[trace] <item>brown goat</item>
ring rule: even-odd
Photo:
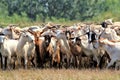
[[[40,39],[40,37],[43,32],[42,30],[42,32],[36,31],[38,32],[29,31],[30,33],[34,35],[35,41],[35,45],[36,57],[37,67],[44,67],[44,63],[47,63],[45,62],[50,61],[50,55],[48,50],[47,49],[51,40],[51,36],[47,35],[44,36],[44,40],[42,39]]]
[[[83,53],[81,48],[78,44],[74,43],[73,42],[69,40],[70,49],[72,53],[74,60],[73,66],[77,68],[78,67],[80,67],[81,61],[81,57],[82,53]],[[78,64],[79,61],[79,66]]]
[[[39,37],[41,33],[39,32],[33,32],[29,30],[30,33],[34,35],[35,41],[35,45],[36,57],[37,66],[38,68],[41,64],[40,65],[41,61],[40,63],[42,55],[39,53],[41,52],[40,49],[41,51],[40,45],[42,44],[43,40],[39,39]],[[39,59],[40,59],[40,60],[39,61]]]
[[[56,39],[53,37],[54,38],[50,38],[57,44],[55,45],[54,46],[51,42],[48,48],[47,49],[49,52],[52,58],[51,63],[51,67],[55,67],[59,66],[59,69],[61,67],[60,62],[61,62],[60,55],[60,46],[59,48],[60,43],[56,40],[58,39]]]

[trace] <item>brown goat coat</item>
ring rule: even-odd
[[[81,47],[77,44],[70,41],[69,40],[70,49],[72,53],[72,54],[75,59],[74,62],[75,60],[74,65],[74,66],[78,67],[78,65],[77,61],[79,61],[79,65],[81,65],[81,56],[83,52],[82,51]],[[78,60],[77,58],[78,55]]]
[[[39,32],[33,32],[29,31],[34,35],[35,39],[35,43],[36,51],[36,56],[37,60],[36,58],[38,64],[40,64],[40,66],[43,66],[44,63],[47,63],[45,62],[49,60],[52,53],[53,53],[53,49],[52,51],[50,44],[48,45],[46,45],[45,40],[39,39],[39,35],[40,36],[42,32],[37,31]]]
[[[57,62],[59,65],[60,61],[60,49],[59,45],[61,45],[57,42],[56,41],[57,45],[56,43],[56,49],[54,51],[52,44],[49,44],[48,49],[47,47],[47,52],[48,50],[50,54],[52,57],[52,65],[53,63],[53,62]]]
[[[43,62],[43,56],[42,58],[43,54],[42,53],[44,52],[42,48],[43,40],[41,39],[39,39],[39,37],[41,33],[42,32],[37,31],[39,32],[33,32],[29,30],[30,33],[34,35],[35,41],[35,48],[36,54],[36,58],[37,62],[36,60],[38,66],[42,66]]]

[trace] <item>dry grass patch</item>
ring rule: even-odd
[[[36,70],[32,69],[30,70],[18,69],[20,70],[4,71],[0,70],[0,80],[120,80],[120,71],[110,70],[85,70],[69,69],[59,69],[61,70],[57,69],[34,69]]]

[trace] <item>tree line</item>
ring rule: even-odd
[[[57,19],[64,18],[68,20],[80,20],[82,21],[91,19],[96,17],[102,14],[106,13],[111,16],[115,16],[112,14],[119,14],[120,12],[120,5],[119,7],[120,0],[1,0],[0,5],[0,15],[6,13],[6,15],[11,16],[14,14],[16,14],[20,16],[22,16],[22,13],[25,13],[29,19],[30,18],[32,21],[36,21],[37,16],[41,16],[40,17],[44,23],[47,17],[48,18],[49,18],[51,21],[53,17]]]

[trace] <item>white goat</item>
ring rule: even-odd
[[[89,57],[89,56],[93,56],[93,58],[97,63],[97,67],[99,65],[100,61],[100,59],[98,57],[100,56],[99,51],[98,49],[94,48],[93,44],[91,43],[93,35],[93,33],[88,25],[87,27],[83,28],[80,30],[79,29],[79,34],[77,33],[79,36],[78,36],[80,39],[80,43],[79,41],[80,45],[80,46],[85,55]],[[76,42],[76,38],[75,36],[74,42]],[[95,36],[94,35],[94,37],[95,37]]]
[[[34,42],[33,44],[34,37],[28,32],[23,32],[25,33],[22,33],[18,41],[17,49],[16,53],[17,52],[18,65],[20,65],[21,61],[21,58],[24,58],[24,64],[25,68],[27,68],[28,56],[32,56],[35,52],[34,48],[35,50],[34,46]]]
[[[111,61],[108,63],[107,68],[108,68],[114,64],[116,62],[120,60],[120,52],[119,54],[120,50],[120,42],[115,42],[115,43],[108,40],[109,39],[103,39],[103,38],[99,40],[99,45],[97,42],[95,46],[98,48],[99,47],[100,47],[106,51],[107,51],[107,52],[110,57]]]
[[[16,49],[18,42],[18,40],[15,40],[7,39],[6,36],[0,36],[0,46],[1,46],[0,50],[2,57],[3,69],[5,69],[5,57],[7,57],[7,66],[10,70],[11,57],[15,55],[16,55]]]
[[[117,34],[115,30],[108,27],[107,29],[106,27],[105,31],[104,29],[102,33],[101,31],[100,38],[107,38],[109,40],[116,41],[120,41],[120,38]]]
[[[2,33],[6,36],[11,39],[16,39],[20,36],[14,32],[18,30],[13,27],[5,27],[7,28],[3,28],[1,32]],[[19,30],[18,32],[20,32]]]

